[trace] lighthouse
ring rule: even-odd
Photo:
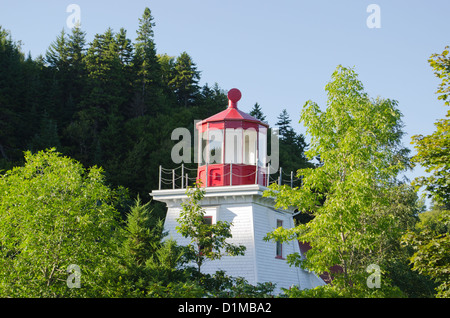
[[[241,92],[235,88],[228,91],[228,107],[223,111],[196,123],[198,158],[197,180],[205,189],[205,195],[201,203],[208,222],[226,221],[232,223],[230,243],[246,246],[245,256],[225,256],[218,260],[209,261],[202,265],[202,272],[212,274],[219,270],[225,271],[228,276],[243,277],[251,284],[271,282],[276,286],[275,291],[280,292],[282,288],[288,288],[296,284],[301,289],[307,289],[326,284],[316,274],[297,267],[290,267],[286,260],[286,255],[294,253],[302,255],[297,241],[285,242],[264,241],[264,237],[270,232],[279,227],[288,228],[294,227],[294,207],[284,210],[274,209],[274,198],[263,197],[263,192],[267,189],[270,171],[267,156],[267,142],[268,124],[238,109],[238,102],[241,98]],[[189,240],[177,232],[178,219],[182,209],[181,204],[187,197],[185,188],[152,190],[152,199],[166,203],[167,209],[164,228],[170,238],[176,240],[179,245],[189,245]]]

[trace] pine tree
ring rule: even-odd
[[[66,70],[68,63],[68,54],[67,39],[66,34],[63,28],[59,35],[55,41],[51,44],[46,53],[45,61],[49,64],[50,67],[54,68],[58,71],[63,72]]]
[[[145,8],[143,16],[139,20],[139,28],[137,31],[137,37],[134,46],[135,51],[133,63],[136,74],[135,87],[135,92],[132,107],[132,111],[136,115],[141,116],[145,114],[149,108],[154,108],[155,110],[159,108],[159,96],[161,93],[161,66],[158,62],[158,58],[156,54],[156,46],[153,39],[154,34],[153,29],[155,25],[149,8]]]
[[[14,160],[19,160],[22,155],[23,148],[25,145],[26,140],[29,136],[29,127],[30,123],[22,120],[22,116],[27,114],[28,110],[25,98],[27,90],[24,69],[24,63],[25,57],[20,48],[20,43],[13,41],[10,32],[4,29],[0,25],[0,156],[5,159]]]
[[[86,70],[84,61],[85,51],[85,33],[81,30],[78,24],[69,35],[63,29],[57,39],[52,43],[48,49],[44,60],[48,66],[48,70],[51,80],[51,88],[50,92],[52,107],[47,110],[52,117],[58,119],[60,126],[65,127],[69,124],[76,109],[76,105],[81,101],[86,79]]]
[[[183,52],[177,59],[175,63],[174,70],[174,76],[169,85],[171,85],[175,92],[177,96],[179,103],[185,107],[192,103],[199,89],[198,83],[200,79],[200,73],[197,69],[196,65],[188,54],[189,53]]]
[[[305,168],[310,166],[304,153],[307,147],[307,145],[302,134],[297,134],[291,125],[291,120],[287,111],[284,109],[278,117],[278,121],[275,125],[279,127],[280,144],[279,145],[279,160],[280,166],[286,174],[290,174],[293,170],[294,176],[299,168]]]
[[[73,95],[77,95],[74,93],[79,93],[79,89],[81,86],[81,82],[84,80],[83,75],[85,74],[85,70],[84,57],[86,53],[86,47],[85,49],[86,42],[85,37],[86,33],[81,30],[79,26],[77,26],[72,29],[72,33],[68,35],[67,48],[67,57],[69,64],[70,71],[72,76],[73,86],[72,85],[73,91],[70,93]]]
[[[275,125],[279,127],[279,135],[281,138],[281,140],[288,144],[292,144],[294,142],[296,135],[291,125],[290,126],[291,120],[288,113],[287,113],[286,109],[283,109],[281,113],[278,117],[278,121]]]
[[[126,239],[124,243],[122,252],[125,257],[130,259],[138,265],[142,265],[158,250],[163,234],[163,224],[162,220],[156,218],[152,215],[152,211],[150,207],[150,203],[143,204],[138,196],[127,217],[126,226]]]
[[[52,148],[61,149],[61,145],[60,140],[58,134],[57,123],[48,116],[46,111],[41,118],[40,126],[40,130],[33,138],[27,148],[35,152]]]
[[[266,121],[266,116],[264,115],[260,106],[259,103],[255,103],[255,104],[249,114],[254,117],[258,119],[263,122]]]
[[[104,154],[108,155],[102,159],[115,158],[119,160],[122,153],[123,137],[121,133],[124,122],[125,111],[127,102],[131,99],[131,78],[130,59],[132,52],[130,42],[126,37],[126,33],[123,29],[116,35],[110,28],[103,34],[96,34],[88,49],[84,60],[88,78],[82,101],[79,105],[80,110],[76,115],[76,120],[69,126],[68,130],[73,140],[80,145],[83,144],[84,154],[91,159],[87,162],[91,164],[94,153],[99,154],[98,148]],[[83,132],[82,127],[88,127],[89,133]]]

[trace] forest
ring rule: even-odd
[[[139,20],[139,28],[133,41],[125,29],[116,31],[109,28],[86,44],[86,33],[77,25],[68,34],[63,30],[49,46],[45,56],[32,57],[21,51],[20,41],[13,40],[13,33],[0,26],[0,297],[273,297],[273,286],[266,284],[251,285],[241,278],[229,277],[222,272],[206,276],[189,266],[189,253],[175,242],[163,239],[164,206],[151,201],[150,192],[158,188],[159,165],[169,169],[177,166],[171,161],[172,131],[180,126],[194,131],[194,120],[203,119],[221,111],[227,106],[226,91],[216,83],[200,86],[201,72],[187,51],[176,57],[157,53],[153,32],[154,24],[150,9],[146,8]],[[308,101],[303,108],[301,119],[313,138],[310,145],[292,128],[291,119],[284,109],[276,122],[280,137],[280,167],[296,174],[294,187],[274,184],[266,193],[277,198],[278,207],[295,204],[302,212],[295,218],[298,226],[289,232],[280,229],[268,234],[267,240],[306,240],[323,252],[328,245],[334,247],[334,253],[311,252],[306,262],[293,255],[289,260],[292,266],[303,266],[319,273],[328,273],[331,266],[338,265],[344,270],[327,287],[306,291],[296,289],[286,290],[281,297],[450,297],[450,200],[449,115],[436,123],[436,132],[428,136],[413,136],[413,142],[418,154],[411,158],[409,150],[398,143],[401,137],[401,115],[394,100],[373,100],[366,96],[354,70],[338,66],[326,90],[329,97],[328,110],[322,113],[314,102]],[[442,82],[437,91],[438,97],[449,107],[450,59],[447,47],[442,53],[432,55],[428,63]],[[382,266],[383,287],[372,289],[366,286],[366,266],[373,263]],[[67,268],[71,264],[83,264],[82,288],[66,288]],[[411,168],[416,164],[423,165],[431,175],[409,182],[396,180],[400,171]],[[427,211],[417,193],[418,187],[424,187],[434,203]],[[264,121],[263,107],[256,102],[250,114]],[[370,121],[362,115],[368,108],[373,113]],[[336,100],[346,100],[343,112]],[[187,164],[191,171],[195,177],[195,164]],[[364,105],[365,111],[348,105]],[[358,235],[350,234],[349,229],[358,229]]]
[[[150,200],[149,192],[158,187],[158,167],[173,168],[170,152],[175,142],[171,140],[171,133],[175,128],[186,127],[193,133],[194,121],[206,118],[226,108],[228,103],[225,90],[221,89],[218,84],[199,86],[201,73],[188,53],[184,52],[178,57],[156,54],[156,45],[153,40],[153,18],[148,8],[139,20],[140,26],[134,41],[129,39],[126,30],[122,29],[117,32],[109,29],[103,34],[96,34],[92,43],[86,43],[86,34],[78,27],[74,27],[69,35],[63,31],[49,47],[46,54],[35,59],[25,55],[6,29],[0,29],[2,49],[0,53],[1,72],[0,77],[0,169],[4,170],[23,163],[23,151],[28,150],[33,152],[53,147],[87,166],[100,165],[105,171],[109,183],[114,186],[123,186],[146,201]],[[291,127],[289,115],[285,111],[280,114],[279,125],[281,136],[285,136],[280,155],[285,171],[295,170],[307,163],[303,151],[306,145],[303,136],[296,134]],[[264,119],[260,106],[256,103],[252,114]]]

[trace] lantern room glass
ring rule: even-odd
[[[244,131],[243,136],[243,163],[247,165],[256,165],[257,142],[257,133],[255,129],[253,128],[249,128]]]
[[[238,164],[242,164],[242,144],[243,128],[225,128],[225,164],[231,164],[229,163]]]
[[[259,126],[258,135],[258,166],[261,167],[266,167],[267,161],[267,128],[261,125]]]
[[[199,150],[200,165],[211,164],[223,164],[223,130],[217,129],[207,129],[200,134],[199,135],[199,143],[201,146]]]

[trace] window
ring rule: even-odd
[[[251,165],[255,165],[256,163],[256,157],[257,137],[257,133],[255,129],[253,128],[249,128],[244,131],[244,164]]]
[[[211,246],[205,247],[207,246],[201,245],[199,245],[199,251],[201,256],[204,252],[210,252],[211,250]],[[209,225],[209,226],[213,224],[213,217],[211,216],[204,216],[203,221],[204,224]],[[210,237],[212,234],[213,233],[209,233]]]
[[[242,150],[243,146],[242,144],[243,132],[242,128],[226,128],[225,133],[225,163],[242,164]]]
[[[267,128],[263,126],[259,126],[258,147],[258,165],[262,167],[266,167],[267,161]]]
[[[283,258],[282,253],[282,243],[277,241],[276,244],[276,258],[282,259]],[[283,221],[281,220],[277,220],[277,228],[282,227],[283,227]]]
[[[213,217],[211,216],[204,216],[203,223],[204,221],[204,224],[210,225],[214,224],[212,223]]]
[[[216,129],[210,129],[208,138],[209,140],[209,146],[208,144],[209,150],[209,154],[208,160],[207,158],[209,164],[221,164],[223,159],[222,151],[223,145],[223,134],[222,130]]]

